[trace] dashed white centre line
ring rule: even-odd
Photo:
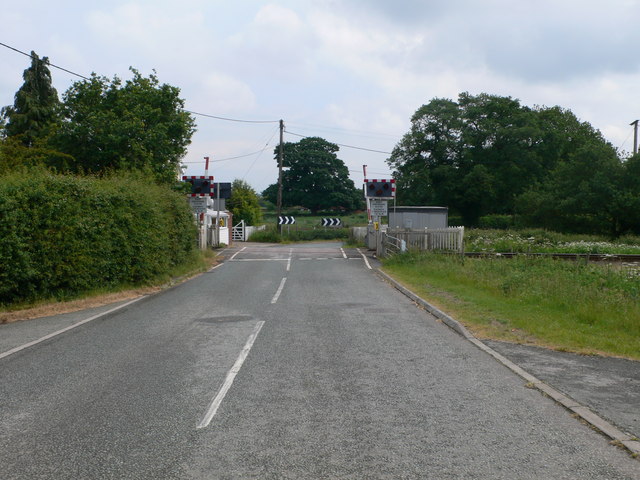
[[[289,272],[291,267],[292,253],[293,249],[289,249],[289,255],[287,263],[286,271]]]
[[[277,301],[284,287],[287,277],[284,277],[281,281],[279,287],[271,301],[271,304],[275,304]]]
[[[265,321],[259,321],[253,331],[239,355],[236,361],[228,373],[223,384],[217,394],[212,401],[204,417],[197,427],[199,429],[207,427],[213,419],[239,371],[247,357]]]

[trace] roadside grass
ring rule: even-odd
[[[486,258],[462,258],[454,255],[409,253],[384,260],[384,270],[416,293],[456,318],[480,338],[488,338],[542,346],[558,350],[587,354],[608,355],[640,360],[640,279],[636,272],[605,265],[540,258],[516,258],[512,259]]]
[[[508,230],[468,229],[465,233],[465,252],[539,253],[564,253],[587,254],[640,254],[640,237],[629,235],[613,240],[601,236],[587,235],[566,234],[539,229]]]
[[[61,314],[104,305],[157,292],[163,289],[170,287],[208,270],[219,262],[215,251],[211,250],[202,251],[194,250],[184,263],[176,266],[166,274],[152,278],[139,285],[122,285],[118,287],[92,290],[72,297],[55,297],[29,302],[14,303],[10,305],[0,305],[0,324],[52,315]]]

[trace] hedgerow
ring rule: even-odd
[[[195,248],[196,232],[190,209],[182,196],[141,176],[129,175],[103,179],[53,174],[38,170],[27,173],[20,172],[0,177],[0,305],[53,297],[63,299],[88,291],[113,288],[123,285],[138,285],[147,283],[187,260]]]

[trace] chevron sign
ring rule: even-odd
[[[281,225],[290,225],[295,224],[295,217],[285,216],[279,216],[278,219],[278,224]]]
[[[327,227],[325,226],[335,227],[340,226],[342,221],[338,218],[323,218],[322,221],[322,226]]]

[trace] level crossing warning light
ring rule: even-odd
[[[185,182],[191,184],[191,190],[189,194],[192,197],[215,196],[215,190],[213,181],[215,177],[211,176],[183,176],[182,179]]]
[[[396,188],[395,187],[395,179],[385,180],[387,179],[377,179],[371,180],[365,179],[364,181],[366,185],[365,190],[365,196],[373,198],[390,198],[395,197]]]

